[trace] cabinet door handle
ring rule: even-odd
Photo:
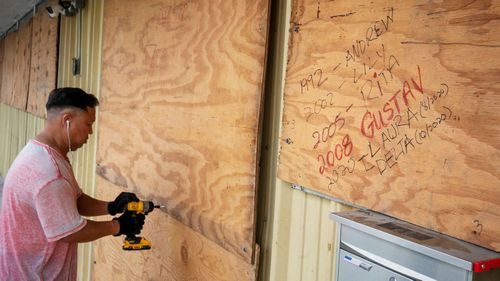
[[[349,256],[350,255],[345,255],[344,258],[344,260],[367,271],[370,271],[372,267],[372,265],[365,263],[362,261],[353,257]]]
[[[372,267],[372,265],[369,265],[365,263],[361,263],[360,262],[359,267],[367,271],[370,271]]]

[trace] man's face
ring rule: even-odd
[[[87,142],[89,135],[93,133],[92,127],[94,122],[95,122],[96,116],[95,108],[87,107],[87,110],[83,110],[77,114],[74,115],[71,121],[69,132],[71,139],[71,150],[75,150],[83,146]]]

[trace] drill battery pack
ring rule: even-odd
[[[123,247],[122,245],[123,250],[146,250],[151,249],[151,244],[148,240],[144,238],[139,236],[137,237],[133,236],[135,237],[128,237],[124,240]]]

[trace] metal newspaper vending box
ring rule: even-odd
[[[429,281],[500,281],[500,253],[495,252],[430,230],[371,211],[359,210],[359,211],[332,213],[329,217],[341,224],[338,230],[338,248],[336,281],[412,281],[416,280]]]

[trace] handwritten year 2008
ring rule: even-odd
[[[338,143],[330,150],[325,154],[319,154],[317,158],[319,162],[319,172],[322,176],[325,171],[329,168],[335,167],[335,162],[342,160],[344,156],[346,157],[350,156],[353,150],[353,145],[352,140],[347,133],[342,140],[342,143]]]
[[[312,73],[308,75],[304,78],[300,80],[301,95],[302,94],[307,93],[310,89],[317,88],[319,88],[328,78],[323,73],[322,69],[318,68]]]

